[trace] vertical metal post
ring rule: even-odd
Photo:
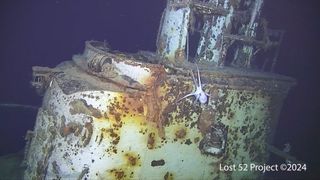
[[[222,2],[215,0],[210,0],[207,2],[196,2],[195,5],[199,7],[206,7],[209,13],[204,15],[205,19],[204,25],[202,29],[201,36],[198,47],[197,52],[197,56],[200,62],[206,62],[218,67],[220,63],[221,59],[223,35],[228,28],[227,27],[231,25],[231,19],[233,15],[233,8],[230,4],[229,0]]]
[[[173,64],[179,64],[184,62],[186,58],[185,56],[186,43],[188,32],[188,28],[190,13],[190,0],[169,0],[163,14],[159,30],[159,33],[157,41],[157,54],[163,59],[167,62]]]
[[[252,1],[248,3],[248,8],[248,9],[252,9],[250,13],[251,17],[249,22],[247,25],[243,25],[238,31],[240,31],[237,33],[241,34],[242,31],[245,30],[244,36],[253,39],[256,37],[257,27],[258,29],[260,19],[260,15],[263,3],[263,0],[252,0]],[[242,46],[237,49],[233,59],[233,65],[239,67],[251,68],[251,63],[252,57],[254,54],[255,48],[253,44],[243,44]],[[249,8],[250,6],[253,8]]]

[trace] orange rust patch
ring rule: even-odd
[[[206,133],[215,119],[215,110],[212,108],[210,108],[206,109],[208,108],[204,109],[201,113],[199,117],[199,119],[197,123],[197,125],[200,131],[203,135],[206,134]]]
[[[135,166],[137,162],[137,159],[134,157],[133,156],[129,156],[128,159],[128,164],[132,166]]]
[[[112,153],[116,154],[117,152],[117,147],[116,147],[117,145],[120,141],[120,136],[118,131],[113,128],[109,128],[109,129],[102,128],[101,130],[102,134],[106,134],[101,136],[102,138],[106,137],[110,137],[108,139],[112,140],[111,141],[111,146],[106,150],[108,153]]]
[[[156,65],[158,66],[147,67],[149,68],[151,72],[151,76],[146,78],[144,81],[146,83],[147,87],[147,89],[157,86],[156,84],[161,84],[166,75],[166,73],[163,65]]]
[[[147,145],[148,149],[154,149],[155,145],[155,133],[151,132],[153,133],[149,133],[148,136]]]
[[[85,123],[86,132],[83,138],[84,140],[83,145],[84,147],[89,144],[90,141],[93,133],[92,119],[90,122]]]
[[[166,75],[165,71],[163,67],[155,66],[148,67],[151,72],[151,76],[146,79],[147,87],[147,91],[141,91],[134,93],[122,94],[115,97],[108,103],[108,111],[102,115],[108,119],[111,123],[114,129],[119,130],[126,121],[129,120],[139,121],[136,125],[141,126],[150,125],[157,128],[159,136],[164,137],[164,133],[163,124],[161,116],[162,108],[162,102],[159,97],[162,93],[160,89]],[[133,118],[139,116],[145,118]]]
[[[121,180],[126,178],[126,176],[125,172],[121,169],[112,169],[110,170],[109,171],[110,175],[111,173],[111,177],[113,177],[117,180]]]
[[[128,152],[124,154],[124,159],[125,157],[126,163],[127,165],[132,167],[141,166],[140,157],[140,156],[132,152]]]
[[[66,125],[64,123],[66,122],[62,122],[62,124],[60,130],[60,135],[64,137],[69,135],[73,133],[76,136],[80,135],[80,134],[82,130],[83,126],[77,123],[73,122],[71,122]]]
[[[160,98],[159,87],[155,87],[148,90],[145,97],[145,106],[147,111],[146,114],[146,121],[151,123],[153,125],[158,129],[158,133],[160,137],[164,137],[165,136],[164,131],[164,124],[162,116],[162,108],[164,104],[163,103]]]
[[[157,128],[159,132],[159,137],[164,137],[164,132],[161,114],[162,108],[162,102],[160,98],[161,94],[161,85],[163,85],[163,83],[166,77],[166,73],[163,66],[160,67],[152,68],[151,69],[151,73],[152,71],[151,77],[149,77],[146,81],[148,85],[147,92],[143,95],[145,95],[144,103],[147,111],[146,114],[146,120],[149,122],[155,123]]]
[[[143,106],[141,106],[137,108],[138,113],[143,114],[144,113],[144,109]]]
[[[161,136],[165,136],[164,135],[163,125],[160,118],[161,106],[160,102],[158,102],[158,97],[154,89],[149,90],[146,95],[145,104],[147,109],[146,120],[149,122],[155,123],[157,128],[158,128],[160,137]]]
[[[63,126],[62,135],[63,137],[67,136],[72,133],[73,133],[73,129],[71,127],[65,126],[64,128]]]
[[[185,138],[187,133],[185,129],[183,128],[180,129],[175,132],[175,137],[179,139],[181,139]]]
[[[124,179],[137,179],[134,174],[135,170],[134,169],[141,166],[141,164],[140,155],[134,152],[125,152],[123,155],[124,163],[122,164],[118,167],[107,171],[108,173],[106,177],[108,178],[106,179],[115,179],[119,180]]]
[[[106,117],[110,120],[113,120],[117,122],[122,121],[122,117],[131,117],[139,115],[143,115],[144,111],[142,98],[142,94],[141,93],[138,93],[134,94],[125,94],[114,97],[113,101],[108,105],[108,113],[103,116]]]

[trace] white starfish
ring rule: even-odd
[[[205,104],[208,100],[209,94],[208,94],[202,90],[202,89],[204,85],[201,84],[201,82],[199,70],[197,64],[196,65],[197,69],[198,81],[198,85],[196,81],[196,80],[192,71],[191,72],[191,76],[192,74],[193,81],[196,87],[196,88],[195,92],[191,93],[188,94],[178,100],[178,102],[185,98],[189,97],[190,96],[195,96],[196,100],[197,102],[198,100],[201,104]]]

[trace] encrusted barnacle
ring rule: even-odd
[[[206,133],[204,137],[199,144],[199,149],[200,149],[202,153],[212,155],[221,155],[225,150],[227,138],[227,132],[225,127],[221,124],[222,125],[212,125],[208,132]]]

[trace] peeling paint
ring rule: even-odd
[[[67,61],[53,69],[40,67],[34,68],[34,87],[44,95],[43,104],[38,113],[35,127],[25,155],[26,170],[24,174],[24,179],[187,179],[251,179],[259,178],[261,174],[254,172],[225,172],[219,170],[219,164],[255,163],[260,164],[266,163],[268,158],[267,144],[271,142],[281,103],[294,82],[291,78],[269,73],[232,68],[217,68],[225,52],[223,41],[227,34],[222,34],[232,29],[229,24],[233,22],[231,15],[239,15],[239,9],[251,7],[242,7],[236,0],[224,1],[192,2],[188,0],[169,1],[164,13],[157,43],[158,51],[155,60],[147,59],[154,56],[141,57],[141,53],[131,54],[111,51],[104,43],[93,41],[86,42],[86,48],[83,54],[74,56],[72,61]],[[205,14],[205,24],[203,28],[203,36],[200,42],[198,55],[204,62],[198,64],[205,91],[210,95],[207,103],[200,104],[189,98],[179,102],[179,99],[193,90],[193,79],[187,75],[189,70],[194,70],[194,65],[185,61],[188,57],[188,41],[190,22],[193,11]],[[255,27],[256,17],[249,22]],[[212,61],[214,66],[207,67]],[[260,4],[255,6],[259,11]],[[252,16],[260,16],[253,13]]]
[[[74,87],[62,85],[70,80],[75,81],[76,71],[65,71],[63,76],[58,76],[46,93],[43,106],[39,112],[33,138],[31,142],[29,151],[36,152],[27,154],[26,160],[29,166],[25,174],[25,178],[40,177],[47,179],[58,177],[85,177],[90,179],[110,177],[114,179],[151,179],[170,179],[174,178],[183,179],[192,177],[197,178],[201,175],[203,179],[213,179],[219,177],[257,177],[259,174],[251,174],[225,173],[217,170],[216,163],[230,164],[250,162],[262,163],[267,161],[268,154],[265,146],[269,141],[271,119],[275,117],[270,107],[279,101],[274,97],[282,99],[288,90],[290,80],[286,80],[281,77],[270,80],[267,74],[253,77],[235,71],[231,73],[202,71],[200,65],[201,79],[207,84],[205,90],[209,93],[210,97],[207,104],[194,103],[192,98],[176,103],[179,98],[193,89],[193,81],[191,77],[165,73],[162,69],[149,68],[151,77],[145,77],[145,87],[139,90],[124,90],[106,86],[102,89],[92,85],[73,93],[67,94]],[[150,168],[159,168],[151,174],[145,173]],[[79,83],[72,83],[75,87]],[[83,168],[88,166],[89,170]]]

